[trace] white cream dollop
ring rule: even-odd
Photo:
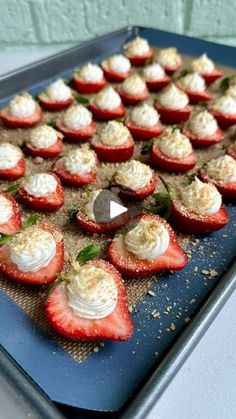
[[[193,150],[192,151],[192,146],[190,141],[184,134],[183,135],[179,129],[174,130],[174,131],[170,129],[171,130],[166,130],[166,131],[162,137],[158,140],[158,146],[162,152],[162,153],[171,158],[175,158],[180,159],[189,155]]]
[[[201,181],[195,176],[195,180],[181,191],[181,199],[185,207],[190,211],[196,214],[203,215],[211,215],[216,213],[220,208],[222,204],[222,198],[216,187],[210,183],[205,183]]]
[[[197,93],[205,91],[206,87],[205,81],[204,80],[202,76],[197,73],[193,73],[189,74],[185,75],[187,76],[182,77],[178,80],[178,84],[182,87],[192,92],[197,92]]]
[[[32,97],[32,96],[27,93],[24,93],[24,94],[20,96],[18,95],[14,97],[11,101],[9,105],[9,109],[10,113],[13,117],[21,119],[28,118],[32,117],[35,113],[36,109],[36,103]]]
[[[110,315],[116,308],[118,296],[118,292],[116,283],[112,275],[100,266],[95,266],[90,263],[88,263],[82,266],[78,266],[75,270],[71,272],[68,285],[67,284],[68,298],[68,304],[72,309],[74,314],[77,316],[88,319],[95,320],[101,319]]]
[[[46,93],[50,100],[57,102],[64,101],[69,100],[67,99],[71,98],[72,93],[70,87],[66,85],[63,79],[59,79],[49,85],[46,90]]]
[[[35,197],[46,197],[55,192],[57,188],[58,184],[57,180],[54,176],[47,173],[39,173],[28,176],[25,179],[22,183],[24,188],[27,193]]]
[[[7,199],[4,195],[0,195],[0,225],[7,223],[13,214],[13,206],[10,200]]]
[[[235,183],[236,181],[236,160],[232,157],[228,155],[224,155],[212,160],[207,163],[206,167],[206,171],[210,178],[224,184],[231,183]]]
[[[178,54],[177,49],[173,47],[168,47],[170,48],[165,48],[158,51],[157,56],[157,61],[164,67],[175,68],[180,66],[182,62],[182,60],[180,54]]]
[[[100,190],[94,190],[89,193],[89,198],[87,202],[84,207],[84,211],[87,217],[91,220],[96,222],[95,216],[94,213],[94,205],[96,200],[98,196],[102,191],[102,189],[98,189]]]
[[[133,108],[130,115],[130,119],[134,124],[138,126],[151,127],[155,126],[159,121],[159,115],[155,108],[145,103],[140,105]]]
[[[158,100],[161,105],[162,106],[171,109],[176,110],[185,108],[188,104],[189,103],[188,96],[176,86],[172,84],[166,88],[162,91],[158,97]]]
[[[118,146],[123,144],[127,141],[130,136],[130,133],[128,129],[123,123],[116,121],[109,121],[104,127],[101,132],[99,138],[99,140],[102,144],[110,146]]]
[[[146,84],[142,78],[137,74],[134,74],[130,76],[122,83],[121,89],[126,93],[129,95],[133,96],[141,94],[146,90]]]
[[[103,109],[112,110],[118,108],[121,104],[121,99],[118,93],[110,86],[109,86],[104,89],[98,93],[95,99],[95,103],[99,108]]]
[[[12,239],[9,244],[10,258],[12,262],[16,264],[19,270],[23,272],[36,272],[43,268],[47,266],[56,254],[56,244],[55,240],[53,236],[50,232],[35,226],[31,228],[21,232]]]
[[[121,164],[117,171],[115,175],[115,180],[117,184],[122,186],[133,190],[137,190],[145,187],[149,183],[153,176],[153,173],[149,166],[143,163],[136,160],[132,160],[125,163]]]
[[[96,167],[96,160],[95,153],[91,150],[88,148],[87,144],[86,144],[71,151],[65,156],[61,159],[64,166],[70,173],[80,175],[86,174],[92,172]]]
[[[195,72],[202,73],[211,73],[214,71],[215,67],[215,66],[212,60],[208,58],[207,54],[205,53],[199,57],[193,60],[191,64],[191,66]]]
[[[23,157],[23,154],[19,147],[13,145],[9,143],[1,143],[0,146],[0,170],[7,170],[12,168],[16,166],[21,158]]]
[[[55,144],[56,143],[58,138],[58,134],[56,130],[53,128],[47,125],[42,125],[33,129],[30,134],[29,139],[29,144],[34,147],[40,149],[48,148]]]
[[[236,101],[232,96],[228,95],[225,95],[215,99],[211,105],[211,109],[220,113],[224,115],[236,115]]]
[[[85,107],[81,105],[78,104],[73,106],[66,110],[63,116],[63,121],[66,127],[67,127],[74,130],[78,130],[85,127],[90,125],[92,121],[92,115],[90,111]]]
[[[134,254],[138,259],[143,260],[152,260],[157,258],[166,252],[167,248],[168,248],[170,239],[169,234],[165,226],[160,222],[156,220],[152,219],[148,219],[143,218],[138,222],[136,226],[125,235],[125,245],[128,251]]]
[[[148,41],[145,39],[140,37],[136,37],[135,39],[127,43],[124,47],[125,51],[131,56],[142,56],[150,52],[150,47]]]
[[[100,82],[103,78],[103,70],[98,65],[90,63],[87,64],[79,69],[78,69],[77,73],[82,80],[86,82],[97,83],[95,82]]]
[[[205,137],[214,135],[218,128],[218,125],[216,120],[213,115],[209,112],[205,110],[191,117],[188,123],[188,126],[191,132],[200,137]]]
[[[106,60],[103,61],[103,65],[107,67],[112,71],[119,73],[125,73],[130,71],[131,65],[131,64],[128,58],[121,54],[117,54],[110,57]]]
[[[165,72],[161,65],[158,63],[154,63],[145,67],[143,71],[143,75],[146,81],[150,82],[155,81],[162,79],[165,77]]]

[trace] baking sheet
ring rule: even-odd
[[[235,225],[235,207],[228,207],[230,215],[230,223],[224,230],[202,238],[191,247],[192,257],[188,266],[178,274],[165,274],[152,286],[155,296],[146,295],[135,308],[133,315],[136,328],[134,336],[131,341],[123,343],[106,343],[103,349],[89,356],[81,365],[57,342],[25,314],[3,291],[0,295],[1,300],[0,311],[0,340],[1,344],[52,400],[69,405],[88,409],[107,410],[113,411],[118,409],[132,396],[151,370],[157,367],[164,356],[175,341],[177,337],[185,327],[191,328],[189,321],[200,306],[219,282],[222,275],[232,262],[236,252]],[[193,49],[193,40],[184,38],[154,30],[143,30],[141,35],[149,39],[151,44],[160,46],[171,45],[177,45],[181,52],[192,53]],[[111,35],[107,46],[103,38],[102,47],[91,49],[99,61],[105,56],[117,51],[126,37],[130,35],[131,30],[122,33],[121,40],[116,34],[113,40]],[[194,40],[200,43],[195,55],[207,50],[213,59],[229,65],[226,54],[226,61],[215,57],[211,52],[210,44]],[[72,67],[81,64],[83,61],[78,50],[74,50]],[[215,269],[219,275],[213,277],[201,271]],[[33,94],[43,89],[44,83],[41,83],[32,90]],[[153,318],[151,314],[155,308],[160,314],[159,318]],[[48,78],[47,67],[41,75],[42,78]],[[90,60],[90,48],[83,60]],[[69,72],[63,70],[63,76],[69,77]],[[4,85],[12,88],[10,83],[5,80]],[[59,68],[54,61],[54,73]],[[14,92],[18,92],[16,78],[16,83]],[[5,92],[9,92],[11,88],[5,87]],[[219,243],[224,243],[224,247],[219,248]],[[217,46],[215,51],[219,51],[221,47]],[[20,79],[25,80],[21,73]],[[49,58],[47,66],[51,65]],[[199,271],[194,271],[197,265]]]

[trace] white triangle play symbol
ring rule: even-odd
[[[110,219],[114,218],[128,211],[128,209],[122,205],[119,204],[114,201],[111,200],[110,203]]]

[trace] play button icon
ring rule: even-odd
[[[129,210],[122,203],[120,199],[116,193],[112,191],[108,190],[102,190],[98,195],[95,200],[93,207],[93,211],[95,219],[98,224],[113,222],[118,223],[124,215]]]

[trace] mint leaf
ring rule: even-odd
[[[47,125],[53,128],[57,127],[56,126],[56,119],[53,119],[47,123]]]
[[[75,98],[76,102],[82,104],[86,106],[89,105],[89,101],[86,97],[79,95],[75,96]]]
[[[8,188],[3,191],[5,193],[7,193],[14,192],[18,190],[19,182],[20,181],[16,182],[15,182],[11,184]]]
[[[144,155],[150,152],[151,149],[153,145],[153,140],[146,142],[142,145],[141,154]]]
[[[165,204],[169,202],[170,201],[170,197],[168,193],[163,192],[159,192],[157,193],[156,193],[152,195],[155,200],[161,203]]]
[[[75,87],[74,86],[73,78],[70,79],[65,81],[66,84],[71,88]]]
[[[69,221],[71,224],[75,221],[78,210],[78,209],[74,207],[74,209],[73,207],[70,211],[69,209]]]
[[[2,245],[6,243],[12,239],[13,237],[13,235],[8,235],[2,234],[0,237],[0,245]]]
[[[159,175],[159,178],[161,181],[166,190],[169,194],[171,197],[171,190],[169,186],[162,176]]]
[[[76,261],[80,263],[82,263],[81,264],[93,259],[99,255],[101,250],[100,246],[91,244],[93,245],[89,245],[79,252],[79,253],[76,258]]]
[[[230,83],[230,77],[226,77],[222,79],[219,86],[222,91],[226,91],[229,87]]]
[[[24,230],[36,224],[40,217],[40,215],[36,213],[31,215],[24,221],[22,228]]]

